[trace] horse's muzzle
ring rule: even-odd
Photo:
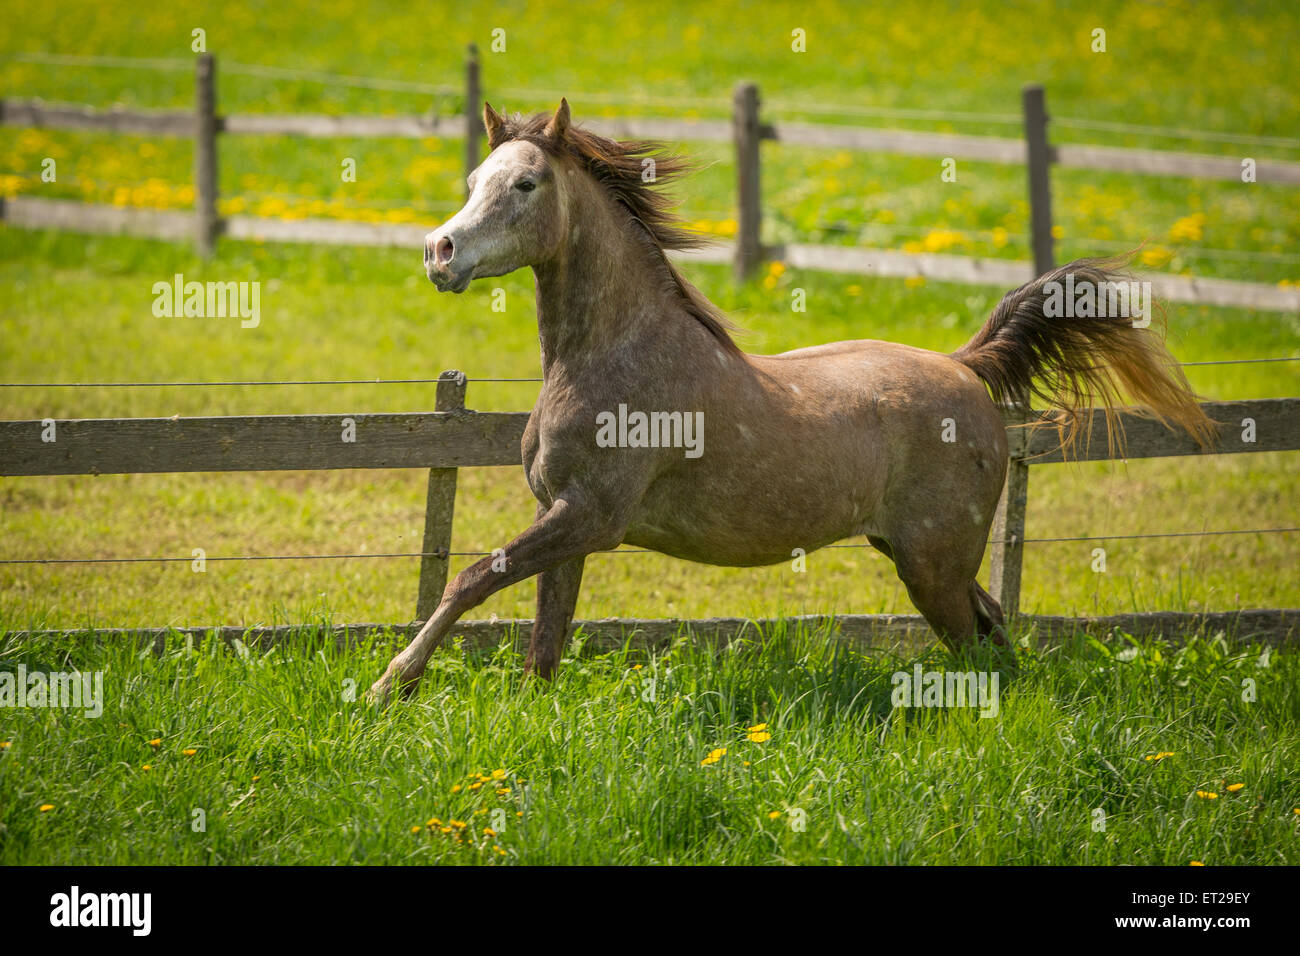
[[[467,269],[458,269],[453,261],[455,254],[454,242],[449,236],[441,235],[435,232],[428,235],[424,245],[424,264],[427,277],[433,282],[439,291],[464,292],[472,280],[472,267]]]

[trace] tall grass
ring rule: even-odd
[[[1222,637],[1192,636],[1182,648],[1119,637],[1103,641],[1085,637],[1022,653],[1017,672],[1003,671],[998,716],[984,719],[972,708],[894,708],[892,674],[914,668],[968,671],[994,665],[933,652],[916,659],[852,649],[828,633],[781,626],[718,651],[680,637],[666,653],[575,653],[551,688],[521,679],[521,659],[509,646],[478,654],[454,647],[438,652],[415,700],[376,712],[359,700],[387,657],[386,640],[342,650],[311,627],[267,651],[175,639],[162,654],[126,645],[6,638],[0,660],[2,670],[103,670],[106,706],[99,720],[57,709],[0,709],[0,863],[828,863],[1223,864],[1300,862],[1296,830],[1300,823],[1300,668],[1293,650],[1229,646]]]

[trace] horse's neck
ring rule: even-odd
[[[535,267],[538,321],[544,378],[566,368],[589,367],[603,363],[626,367],[630,353],[642,351],[650,342],[657,351],[685,347],[686,343],[677,341],[690,331],[679,327],[680,306],[665,279],[659,251],[649,242],[639,241],[619,218],[617,211],[602,210],[596,215],[580,217],[559,254],[551,261]]]

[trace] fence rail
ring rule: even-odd
[[[476,412],[465,408],[466,377],[450,370],[439,375],[435,412],[357,415],[280,415],[191,418],[37,420],[0,422],[0,476],[408,468],[429,468],[425,525],[416,618],[424,620],[437,604],[448,575],[458,467],[520,466],[522,438],[529,412]],[[1029,466],[1063,462],[1058,429],[1048,413],[1006,408],[1011,466],[994,527],[992,546],[992,589],[1009,615],[1017,615],[1023,556]],[[1204,412],[1218,425],[1217,454],[1300,450],[1300,398],[1203,403]],[[1105,414],[1094,409],[1081,425],[1080,445],[1072,460],[1131,459],[1202,454],[1189,437],[1141,414],[1121,411],[1114,422],[1122,444],[1112,447]]]
[[[683,632],[720,649],[743,640],[753,640],[780,627],[833,632],[840,641],[864,649],[917,654],[934,640],[928,624],[918,615],[881,615],[805,615],[774,619],[725,618],[687,619],[639,619],[609,618],[573,622],[586,637],[584,648],[590,652],[615,652],[626,646],[636,650],[663,651]],[[1300,632],[1300,610],[1248,609],[1228,612],[1148,612],[1077,618],[1053,615],[1024,615],[1019,623],[1032,629],[1041,641],[1055,644],[1081,632],[1105,635],[1118,631],[1139,638],[1167,635],[1172,632],[1221,634],[1239,643],[1259,641],[1281,647]],[[101,640],[129,640],[163,653],[170,642],[211,638],[264,650],[291,641],[293,649],[302,649],[302,635],[310,626],[227,625],[208,627],[54,630],[15,631],[11,634],[39,639],[89,636]],[[459,640],[472,650],[492,650],[509,641],[522,653],[533,623],[530,619],[459,621],[448,632],[447,641]],[[421,625],[417,624],[350,624],[327,629],[328,638],[339,648],[353,646],[387,633],[400,642],[410,641]]]
[[[256,471],[520,466],[520,445],[529,412],[478,412],[462,408],[452,411],[339,415],[289,415],[0,421],[0,476],[31,476]],[[1300,450],[1300,398],[1203,403],[1206,414],[1219,424],[1218,454]],[[1124,446],[1109,448],[1105,414],[1095,409],[1083,420],[1078,449],[1068,460],[1086,461],[1195,455],[1202,452],[1187,434],[1133,412],[1120,412],[1115,421]],[[1029,428],[1021,428],[1017,416],[1008,410],[1008,436],[1014,448],[1012,457],[1032,465],[1063,462],[1058,429],[1047,412],[1035,412]],[[1254,421],[1252,442],[1242,441],[1244,419]]]

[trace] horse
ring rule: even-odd
[[[463,293],[473,280],[531,267],[534,274],[543,384],[522,438],[522,467],[537,503],[534,521],[497,554],[468,566],[447,586],[437,608],[368,692],[377,703],[414,691],[431,654],[460,616],[499,590],[537,575],[537,603],[524,673],[546,679],[554,677],[569,633],[587,556],[625,543],[691,561],[738,567],[772,565],[858,535],[892,560],[912,602],[940,639],[954,652],[984,642],[1007,645],[1002,607],[976,580],[1009,462],[1002,403],[1026,403],[1032,394],[1057,401],[1070,416],[1098,401],[1110,416],[1123,391],[1165,423],[1174,422],[1205,444],[1213,431],[1178,365],[1154,330],[1118,316],[1051,317],[1045,306],[1052,282],[1120,282],[1113,260],[1077,260],[1006,294],[975,338],[950,355],[877,340],[841,341],[770,355],[746,354],[736,343],[728,319],[684,277],[666,253],[701,245],[702,237],[685,229],[662,187],[690,168],[688,160],[657,142],[608,140],[572,123],[567,99],[551,114],[505,117],[486,104],[482,113],[490,155],[468,178],[469,196],[463,208],[425,238],[424,270],[439,292]]]

